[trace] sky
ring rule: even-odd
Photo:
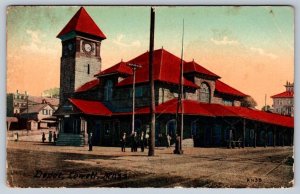
[[[294,82],[294,11],[292,7],[284,6],[178,6],[176,7],[156,7],[155,36],[155,49],[163,48],[180,57],[181,51],[182,24],[184,19],[184,39],[183,56],[186,61],[194,60],[201,65],[220,76],[222,81],[254,98],[258,104],[257,108],[261,108],[265,103],[265,95],[267,95],[267,105],[273,104],[270,96],[285,91],[284,85],[286,81]],[[7,92],[26,91],[31,95],[41,95],[42,91],[55,87],[59,87],[59,81],[61,49],[61,41],[56,36],[77,11],[81,7],[75,6],[12,6],[7,8]],[[121,61],[127,61],[149,50],[150,7],[142,6],[137,7],[129,6],[118,7],[106,6],[85,6],[87,11],[107,37],[102,43],[101,49],[102,65],[103,70]]]

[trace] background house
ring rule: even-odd
[[[291,116],[294,116],[294,83],[291,83],[287,81],[285,86],[286,90],[286,91],[283,92],[272,96],[270,97],[273,99],[273,103],[272,108],[273,106],[273,112],[279,114]]]

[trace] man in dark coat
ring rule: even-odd
[[[92,151],[92,142],[93,134],[91,133],[89,133],[88,139],[89,151]]]
[[[44,143],[46,139],[45,134],[43,131],[42,136],[42,142]]]
[[[124,152],[125,152],[126,142],[126,133],[124,132],[120,140],[121,142],[121,151]]]
[[[145,141],[144,132],[142,131],[140,136],[140,140],[141,152],[144,152],[144,145]]]
[[[134,132],[133,141],[134,141],[133,145],[134,144],[133,148],[134,146],[134,152],[137,152],[138,143],[139,141],[139,137],[137,136],[137,132]]]

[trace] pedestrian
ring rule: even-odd
[[[135,132],[131,133],[130,140],[131,148],[131,152],[134,152],[134,146],[135,148],[134,141],[134,133]]]
[[[48,139],[50,143],[51,141],[52,143],[52,131],[49,131]]]
[[[145,137],[144,136],[144,132],[142,131],[140,136],[140,140],[141,152],[144,152],[144,143]]]
[[[55,133],[54,131],[53,138],[55,144],[57,140],[57,138],[56,131]]]
[[[159,133],[158,138],[158,146],[162,146],[162,133]]]
[[[126,142],[126,133],[124,132],[120,140],[121,142],[121,151],[124,152],[125,152]]]
[[[180,149],[179,145],[180,147],[180,137],[177,133],[176,136],[175,147],[174,154],[180,154],[181,151],[178,149]]]
[[[46,139],[45,137],[45,133],[43,131],[42,136],[42,142],[44,143]]]
[[[137,137],[137,132],[134,132],[134,139],[133,137],[134,141],[134,152],[138,152],[137,151],[139,139],[138,135]]]
[[[150,146],[149,145],[149,133],[146,132],[145,138],[146,140],[145,139],[146,147]]]
[[[90,132],[88,136],[88,140],[89,150],[87,151],[92,151],[92,146],[93,134],[91,133]]]
[[[171,137],[168,133],[167,135],[167,148],[169,148],[170,147]]]

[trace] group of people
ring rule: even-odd
[[[52,131],[49,131],[48,137],[48,141],[51,142],[56,143],[58,137],[57,136],[56,132],[52,133]],[[46,140],[46,136],[44,132],[42,134],[42,141],[44,144]],[[53,142],[52,140],[53,138]]]
[[[149,134],[145,134],[143,130],[140,134],[137,134],[137,132],[133,132],[128,139],[125,132],[124,132],[120,140],[121,144],[121,151],[124,152],[125,152],[125,150],[127,143],[129,143],[131,147],[131,152],[137,152],[138,147],[142,148],[141,149],[141,152],[144,152],[145,147],[148,145]]]

